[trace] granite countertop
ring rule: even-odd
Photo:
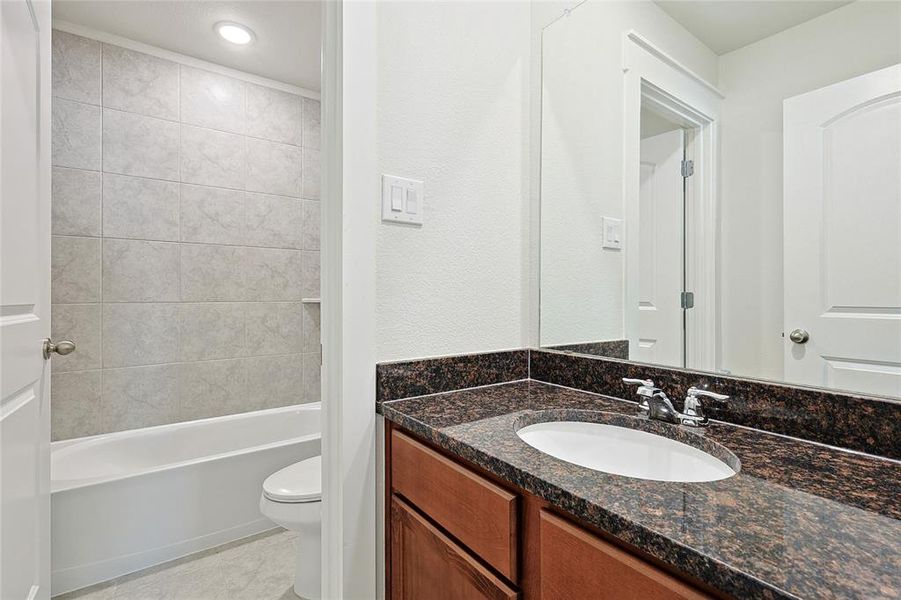
[[[518,382],[383,402],[376,407],[385,418],[521,488],[727,594],[741,598],[901,598],[901,462],[843,450],[715,421],[701,435],[728,448],[741,462],[741,472],[726,480],[703,483],[679,483],[642,480],[596,472],[543,454],[521,441],[514,431],[528,421],[565,419],[592,420],[598,417],[587,410],[635,416],[636,403],[533,381]],[[553,411],[542,420],[535,411]]]

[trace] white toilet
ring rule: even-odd
[[[321,596],[321,456],[315,456],[284,468],[271,475],[264,481],[260,504],[261,513],[287,530],[298,532],[294,593],[305,600],[320,600]]]

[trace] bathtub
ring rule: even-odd
[[[290,464],[320,454],[320,403],[314,403],[55,442],[51,446],[51,535],[52,595],[65,593],[272,528],[273,524],[258,512],[262,482],[270,474]]]

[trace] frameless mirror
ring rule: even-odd
[[[861,1],[586,1],[560,15],[559,8],[542,7],[532,13],[543,20],[541,74],[540,344],[544,347],[740,376],[901,398],[901,3]]]

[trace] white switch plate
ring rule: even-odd
[[[415,224],[421,225],[423,221],[422,217],[423,205],[423,181],[416,180],[387,175],[383,175],[382,202],[382,220],[386,222],[393,222]]]
[[[603,248],[621,250],[623,241],[623,233],[622,220],[609,217],[603,217],[602,228],[603,226]]]

